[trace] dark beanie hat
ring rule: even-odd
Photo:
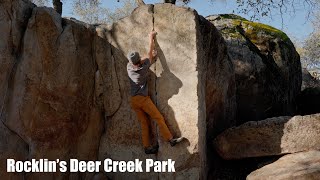
[[[140,60],[140,56],[138,52],[130,52],[127,57],[131,63],[135,65],[139,64]]]

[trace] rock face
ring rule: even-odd
[[[8,95],[12,90],[11,86],[15,68],[20,56],[19,52],[21,51],[22,44],[22,40],[28,19],[32,12],[33,5],[24,1],[0,1],[0,30],[1,34],[0,43],[0,121],[0,177],[3,179],[23,179],[25,174],[19,173],[7,173],[6,159],[11,158],[18,160],[26,160],[28,157],[28,144],[15,132],[10,129],[4,124],[5,106]]]
[[[128,160],[138,158],[142,159],[149,158],[160,160],[175,159],[175,167],[180,170],[174,174],[140,174],[138,178],[145,178],[176,179],[190,177],[197,179],[206,177],[206,132],[217,133],[230,125],[235,107],[235,86],[232,64],[228,57],[223,39],[215,28],[206,20],[198,16],[194,10],[177,7],[171,4],[157,4],[153,6],[143,6],[135,10],[131,16],[123,19],[109,28],[105,35],[114,48],[112,49],[115,60],[122,101],[120,108],[111,116],[107,117],[106,132],[101,139],[100,154],[101,159],[108,158]],[[160,150],[157,156],[144,156],[140,138],[139,124],[135,114],[131,109],[128,102],[129,98],[128,79],[126,73],[126,67],[127,59],[122,55],[134,50],[138,51],[142,54],[146,54],[148,49],[148,38],[143,38],[154,28],[158,33],[156,47],[159,55],[157,61],[151,68],[151,78],[149,82],[150,89],[149,93],[165,118],[166,122],[174,136],[184,136],[188,140],[173,149],[157,134]],[[132,174],[111,174],[111,178],[133,178]],[[214,38],[208,42],[208,36],[201,31],[208,31]],[[210,52],[216,56],[208,56]]]
[[[8,173],[7,170],[7,159],[13,159],[22,161],[27,160],[28,154],[28,145],[16,134],[10,130],[1,122],[0,123],[0,176],[4,179],[23,179],[23,174],[21,173]]]
[[[307,180],[318,180],[320,176],[320,151],[310,151],[308,152],[303,152],[287,155],[281,158],[277,161],[271,164],[265,166],[251,173],[247,176],[247,180],[258,180],[262,179],[269,180],[275,179],[280,180],[288,180],[292,179]]]
[[[300,91],[301,83],[301,69],[300,58],[294,46],[286,34],[270,26],[249,21],[236,15],[227,15],[211,16],[207,17],[218,29],[226,40],[229,53],[235,68],[237,93],[237,125],[249,121],[261,120],[270,117],[288,115],[293,115],[295,108],[295,100]]]
[[[110,158],[117,160],[151,159],[166,160],[170,158],[176,161],[175,166],[177,172],[173,174],[143,173],[82,174],[74,173],[17,174],[27,179],[89,179],[107,176],[112,179],[183,179],[187,178],[206,179],[207,171],[207,138],[219,133],[231,125],[235,114],[235,88],[234,73],[231,61],[228,57],[225,42],[215,27],[191,9],[177,7],[170,4],[149,5],[141,6],[128,17],[110,26],[101,25],[97,26],[88,25],[75,20],[63,19],[51,8],[36,7],[28,1],[14,0],[0,1],[0,32],[4,38],[0,38],[0,79],[1,120],[4,126],[0,137],[17,143],[1,143],[2,160],[9,156],[19,159],[43,158],[54,159],[64,159],[77,158],[83,160],[92,160]],[[187,140],[175,148],[169,147],[154,130],[156,139],[160,142],[160,149],[157,156],[145,156],[142,147],[139,123],[130,107],[129,82],[126,70],[127,60],[125,56],[130,50],[136,50],[143,54],[147,52],[148,46],[147,34],[154,28],[158,33],[157,47],[159,57],[151,69],[150,88],[150,95],[165,118],[170,130],[177,136],[185,136]],[[5,171],[1,163],[1,173]],[[4,177],[9,177],[6,173]]]
[[[320,114],[313,114],[315,115],[299,116],[289,117],[289,116],[270,118],[262,121],[254,122],[248,122],[240,126],[228,129],[218,136],[214,141],[214,145],[222,158],[227,159],[238,159],[250,157],[256,157],[276,155],[319,149],[320,147]]]
[[[14,57],[10,60],[15,63],[14,69],[2,69],[1,71],[12,75],[6,82],[8,91],[4,87],[0,92],[6,92],[5,99],[2,100],[3,108],[1,119],[6,126],[21,137],[28,145],[28,158],[68,159],[74,157],[81,159],[97,159],[100,140],[103,128],[103,118],[101,109],[95,101],[95,74],[97,70],[97,66],[93,54],[93,45],[94,29],[91,27],[87,27],[68,20],[62,20],[60,16],[52,9],[35,7],[31,9],[25,9],[31,5],[27,3],[15,5],[24,1],[11,1],[12,8],[20,9],[22,17],[26,17],[29,13],[32,9],[32,16],[26,21],[20,23],[26,25],[20,40],[21,48],[14,53]],[[39,178],[65,178],[70,175],[63,173],[51,174],[38,174],[26,174],[26,178],[30,179]],[[6,11],[11,19],[15,19],[15,12]],[[10,33],[5,35],[10,38],[17,38]],[[9,48],[9,53],[4,54],[4,57],[11,54],[12,49]],[[12,30],[19,28],[12,26]],[[71,175],[76,177],[79,175]]]

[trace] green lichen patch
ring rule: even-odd
[[[284,41],[288,41],[289,39],[289,37],[283,32],[271,26],[264,24],[250,21],[240,16],[233,14],[220,14],[219,17],[221,17],[223,19],[228,19],[232,20],[232,27],[230,27],[228,28],[235,29],[235,27],[240,26],[243,28],[247,37],[254,42],[257,42],[260,38],[261,40],[261,35],[266,34],[264,35],[268,35],[271,37],[279,38],[283,40]]]
[[[281,38],[284,41],[288,41],[289,39],[289,37],[283,32],[282,31],[275,28],[271,26],[265,24],[249,21],[242,21],[242,25],[245,29],[247,35],[254,38],[254,36],[258,36],[260,32],[261,33],[264,33],[268,35]]]
[[[235,29],[237,28],[224,28],[226,29],[222,29],[220,32],[225,36],[227,36],[233,38],[240,38],[243,36]]]

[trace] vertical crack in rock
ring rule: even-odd
[[[97,99],[101,97],[100,96],[96,96],[95,92],[94,93],[94,97],[95,97],[94,103],[100,108],[98,109],[102,109],[103,121],[102,130],[100,136],[98,137],[99,139],[99,141],[96,153],[97,153],[97,159],[99,159],[100,148],[101,146],[103,133],[104,135],[106,130],[105,126],[105,122],[107,121],[107,119],[106,113],[104,109],[104,104],[103,99],[101,104],[97,102],[100,101]],[[102,80],[103,83],[104,81],[104,79],[100,72],[98,62],[97,63],[96,50],[96,44],[97,42],[95,37],[93,37],[93,42],[92,47],[93,49],[92,54],[95,64],[95,72],[99,71],[98,73],[101,75],[99,75]],[[94,91],[97,91],[96,90],[97,84],[98,83],[96,77],[94,79]],[[98,36],[96,32],[94,35],[97,36]],[[103,96],[103,91],[102,93],[102,98]]]
[[[122,104],[122,100],[123,98],[121,92],[120,84],[119,81],[119,77],[117,67],[116,67],[114,54],[112,49],[112,45],[110,43],[110,49],[111,57],[112,65],[115,71],[114,70],[116,79],[118,87],[117,91],[118,90],[119,91],[120,101],[119,105],[118,106],[114,111],[112,114],[108,115],[109,116],[113,116],[120,108]]]
[[[98,102],[97,103],[99,97],[96,97],[96,89],[94,89],[98,86],[95,84],[99,83],[96,81],[96,75],[94,75],[94,83],[92,92],[93,94],[94,99],[93,102],[94,102],[93,106],[98,106],[99,110],[102,115],[103,120],[102,125],[102,129],[100,135],[97,137],[99,138],[96,149],[96,159],[99,159],[100,147],[101,147],[102,135],[104,134],[105,130],[105,123],[107,119],[107,118],[105,115],[104,104],[102,100],[102,108]],[[91,38],[91,50],[92,60],[94,64],[94,71],[92,72],[96,72],[98,71],[102,80],[103,83],[104,81],[104,79],[102,75],[101,76],[101,71],[99,71],[99,66],[97,61],[96,50],[96,44],[97,42],[95,36],[99,36],[98,35],[95,28],[92,30],[91,28],[93,34]]]
[[[42,58],[41,62],[42,70],[40,79],[39,84],[38,91],[41,92],[42,88],[41,89],[43,80],[45,65],[44,66],[44,61]],[[35,7],[34,11],[35,11],[34,19],[35,17],[35,28],[36,32],[39,32],[37,23],[38,23],[37,19],[38,11]],[[35,109],[37,108],[40,101],[41,97],[40,93],[38,93],[37,98],[37,100],[35,104],[34,103],[34,107]],[[35,110],[31,113],[32,117],[32,118],[36,117],[35,113],[37,112]]]
[[[153,29],[151,30],[154,30],[154,19],[155,21],[154,14],[154,5],[152,5],[151,8],[152,15],[152,19]]]
[[[158,80],[157,73],[157,63],[154,63],[154,70],[155,76],[154,83],[155,97],[154,99],[156,107],[158,107],[158,100],[157,83],[157,78]],[[152,20],[152,29],[154,32],[155,28],[155,23],[154,10],[155,6],[153,5],[151,6]],[[154,138],[155,138],[158,145],[160,144],[160,138],[159,140],[160,135],[159,128],[156,128],[154,132],[156,133]],[[155,154],[155,160],[159,160],[158,154]],[[159,180],[160,178],[160,173],[157,173],[157,179]],[[156,122],[153,122],[153,127],[157,127]],[[155,41],[155,49],[160,48],[156,46],[159,43],[156,43]],[[153,61],[155,61],[159,58],[157,58]]]
[[[65,22],[64,23],[65,19],[62,18],[61,21],[62,32],[59,34],[59,37],[58,35],[55,41],[55,43],[56,47],[60,47],[60,41],[59,41],[61,36],[63,35],[65,30],[67,26]]]
[[[123,94],[122,96],[120,82],[121,77],[118,71],[119,70],[117,67],[118,62],[116,62],[117,54],[113,49],[112,42],[117,43],[112,38],[114,33],[110,30],[110,36],[108,36],[107,31],[104,27],[99,27],[99,26],[95,28],[96,33],[94,38],[96,39],[95,44],[95,51],[94,51],[96,58],[96,62],[98,66],[99,75],[102,82],[102,95],[98,101],[102,101],[104,109],[105,117],[110,117],[117,113],[120,108],[122,104]],[[111,94],[107,93],[110,92]],[[115,46],[118,47],[118,45]]]
[[[11,93],[8,91],[10,86],[11,86],[11,82],[13,82],[12,79],[13,81],[13,77],[15,73],[17,66],[18,62],[17,64],[17,59],[14,63],[9,75],[7,79],[7,86],[5,91],[3,100],[0,111],[0,117],[2,122],[2,118],[3,110],[4,108],[6,103],[8,100],[7,98],[11,96],[8,96],[8,93]]]
[[[155,105],[157,106],[158,104],[157,89],[157,77],[155,74],[155,80],[154,84],[155,92],[155,99],[154,97],[155,101]],[[151,6],[152,18],[152,27],[153,29],[151,30],[155,30],[155,24],[154,9],[154,5]],[[158,64],[154,63],[154,69],[156,75],[157,69],[157,65]],[[155,50],[157,48],[159,48],[155,46]]]

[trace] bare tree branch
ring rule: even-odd
[[[143,0],[136,0],[136,3],[138,6],[145,5],[145,4]]]
[[[73,13],[79,17],[82,21],[93,24],[100,24],[111,23],[129,15],[134,9],[137,5],[137,0],[122,0],[123,6],[121,7],[113,10],[102,6],[100,0],[96,0],[96,2],[90,1],[89,3],[84,0],[75,0],[73,6]]]

